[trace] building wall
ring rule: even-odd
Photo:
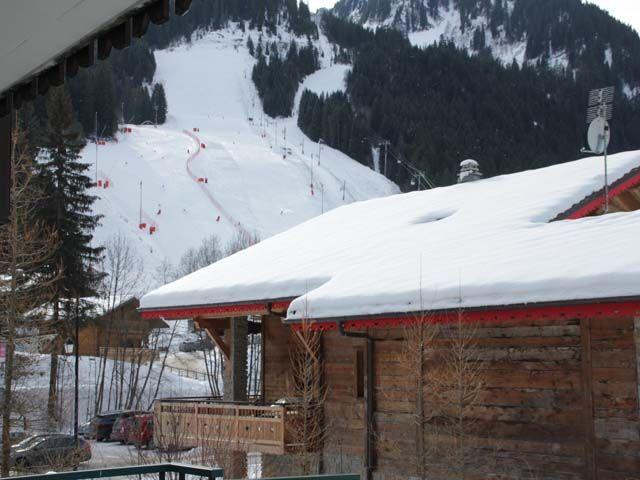
[[[477,391],[464,413],[465,446],[459,459],[460,466],[481,475],[497,473],[513,478],[578,479],[640,478],[639,363],[640,325],[629,318],[595,320],[547,319],[474,326],[471,361],[477,366]],[[374,339],[374,425],[375,463],[373,478],[384,480],[418,477],[419,430],[416,423],[417,387],[408,370],[407,331],[400,328],[369,330]],[[325,409],[328,429],[321,464],[324,472],[352,472],[362,470],[365,443],[364,398],[357,398],[356,351],[364,346],[364,340],[344,337],[337,332],[326,332],[323,336],[324,373],[328,391]],[[436,457],[456,451],[457,432],[448,427],[447,410],[429,389],[437,390],[435,381],[425,373],[424,382],[425,434],[422,438],[434,461],[427,464],[428,478],[456,478],[457,473],[444,469]],[[269,323],[265,359],[265,388],[268,400],[286,395],[288,331],[278,321]],[[441,334],[432,341],[435,350],[451,347]],[[286,473],[286,459],[279,458],[277,475]],[[436,371],[440,355],[433,355],[431,371]]]

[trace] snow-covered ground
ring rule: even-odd
[[[312,142],[298,129],[296,117],[272,119],[265,115],[250,76],[254,62],[245,45],[248,34],[257,42],[259,32],[232,29],[208,33],[192,43],[156,52],[157,70],[155,80],[163,83],[167,94],[169,113],[167,122],[161,126],[128,126],[132,132],[118,134],[117,141],[98,146],[97,176],[104,186],[94,191],[99,197],[95,210],[105,216],[96,234],[96,243],[102,244],[119,231],[128,236],[143,259],[146,272],[153,272],[165,258],[175,264],[186,249],[199,245],[204,237],[215,234],[223,244],[240,232],[264,239],[343,204],[398,193],[398,188],[384,177],[335,150]],[[342,88],[346,66],[331,66],[328,52],[321,60],[325,68],[305,81],[305,87],[327,92]],[[84,159],[95,167],[96,147],[90,143],[82,153]],[[289,38],[282,32],[281,48],[286,48]],[[316,43],[321,48],[329,48],[325,38]],[[264,42],[275,40],[264,35]]]

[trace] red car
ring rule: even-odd
[[[133,444],[139,448],[143,446],[149,447],[153,441],[154,423],[154,415],[151,413],[146,413],[142,414],[139,414],[132,417],[126,443]]]
[[[111,441],[118,441],[122,443],[126,443],[132,424],[134,417],[143,412],[135,411],[124,411],[119,414],[113,425],[112,431],[110,437]]]

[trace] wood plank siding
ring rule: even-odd
[[[464,411],[468,464],[481,479],[495,472],[511,478],[580,479],[640,479],[640,426],[639,415],[640,321],[634,318],[581,320],[550,319],[479,325],[473,332],[474,360],[478,366],[479,389]],[[373,339],[374,437],[373,478],[387,480],[419,475],[418,428],[416,417],[418,392],[414,381],[406,371],[407,333],[403,328],[362,331]],[[325,471],[340,471],[358,464],[363,468],[367,432],[360,374],[366,339],[342,336],[339,331],[323,333],[324,376],[328,389],[325,411],[328,424],[328,439],[324,444]],[[265,396],[268,403],[287,394],[289,331],[276,317],[265,317]],[[436,445],[447,448],[458,441],[455,434],[443,427],[443,418],[454,410],[437,399],[432,388],[423,390],[425,420],[423,442],[427,450]],[[430,478],[455,478],[455,474],[436,461],[427,466]],[[443,335],[439,334],[430,342],[435,350],[449,348]]]

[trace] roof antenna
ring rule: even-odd
[[[615,87],[612,86],[593,90],[589,94],[587,114],[588,132],[588,142],[590,150],[582,148],[580,153],[586,153],[598,155],[604,154],[604,182],[605,198],[604,213],[609,213],[609,190],[608,173],[607,152],[610,139],[610,127],[608,121],[612,119],[613,107],[613,100],[615,91]]]

